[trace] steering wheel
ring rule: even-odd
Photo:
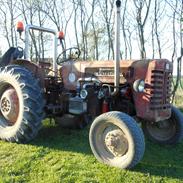
[[[59,54],[56,61],[58,65],[62,65],[61,64],[70,60],[73,60],[78,59],[81,53],[80,49],[76,47],[73,47],[66,49],[61,53]]]

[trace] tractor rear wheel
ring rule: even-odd
[[[43,108],[44,104],[43,95],[37,79],[34,78],[30,71],[20,66],[14,65],[10,65],[5,67],[0,68],[0,139],[12,142],[25,143],[29,141],[34,138],[41,126],[41,122],[43,118]]]
[[[142,121],[142,127],[145,134],[150,140],[156,143],[163,144],[167,144],[171,145],[179,143],[182,140],[183,136],[183,115],[177,108],[172,106],[172,113],[170,118],[169,119],[158,122],[153,123],[144,121],[143,123]]]
[[[121,112],[114,111],[112,112],[108,112],[101,115],[95,119],[91,126],[90,131],[89,138],[90,144],[92,151],[95,156],[99,161],[112,166],[124,169],[129,169],[135,166],[142,158],[144,154],[145,148],[145,144],[144,137],[143,133],[141,129],[133,118],[126,114]]]

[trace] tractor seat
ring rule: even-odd
[[[19,47],[15,48],[16,47],[10,47],[5,53],[0,60],[0,67],[5,67],[5,66],[10,64],[12,60],[16,60],[17,58],[21,58],[23,55],[23,49]]]

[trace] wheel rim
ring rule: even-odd
[[[112,123],[108,122],[109,123],[104,123],[100,125],[101,126],[96,129],[95,142],[95,146],[98,152],[99,156],[100,156],[104,159],[116,159],[121,158],[121,157],[126,155],[128,151],[129,146],[128,141],[125,134],[122,129]]]
[[[104,131],[107,131],[107,133],[106,133],[104,142],[106,147],[107,147],[107,150],[111,152],[115,157],[119,157],[124,155],[127,152],[128,148],[128,142],[124,135],[120,129],[114,129],[114,130],[109,127]]]
[[[7,126],[13,126],[16,122],[18,117],[19,111],[19,100],[16,91],[13,87],[9,86],[8,85],[7,89],[1,90],[0,93],[0,111],[3,118],[5,118],[5,120],[7,124]]]
[[[176,133],[176,121],[172,119],[168,119],[170,120],[159,121],[161,122],[153,123],[154,124],[146,122],[146,128],[150,135],[155,139],[159,141],[165,141],[169,140],[174,137],[174,136]]]

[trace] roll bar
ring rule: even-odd
[[[24,58],[28,60],[30,60],[29,49],[30,51],[29,46],[29,30],[35,30],[43,32],[45,32],[53,34],[53,62],[52,66],[53,64],[53,70],[56,77],[57,71],[57,65],[56,61],[57,53],[57,32],[54,30],[47,28],[37,26],[33,25],[26,25],[25,30],[25,49]]]

